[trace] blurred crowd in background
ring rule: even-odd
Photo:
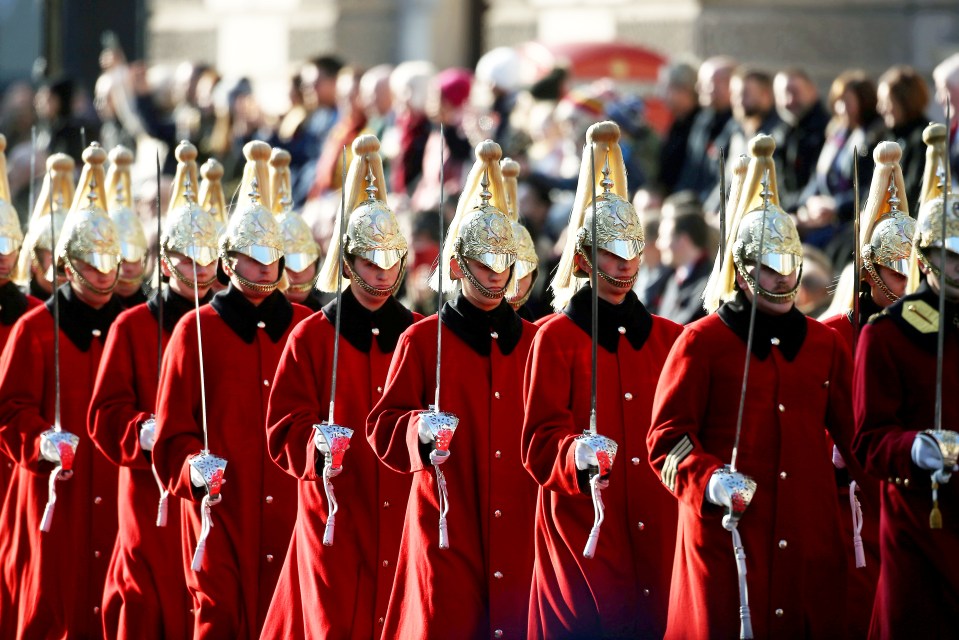
[[[439,69],[421,60],[362,69],[332,54],[307,60],[289,80],[289,110],[277,116],[263,111],[248,80],[222,78],[213,67],[185,62],[174,69],[126,61],[118,50],[105,50],[100,59],[101,72],[92,94],[69,78],[14,82],[2,90],[0,129],[8,138],[9,179],[17,209],[25,222],[30,210],[32,162],[37,184],[49,153],[65,152],[78,161],[86,142],[98,140],[107,150],[120,143],[136,151],[135,187],[138,209],[145,221],[155,215],[157,194],[156,157],[162,157],[161,212],[175,165],[172,150],[180,139],[198,146],[201,162],[211,156],[225,165],[224,190],[236,200],[245,143],[258,138],[292,153],[293,199],[324,249],[328,243],[343,174],[343,151],[359,133],[373,133],[381,139],[390,203],[411,239],[409,271],[401,297],[413,309],[427,313],[435,311],[435,297],[425,284],[438,252],[438,213],[450,220],[477,142],[492,137],[521,166],[519,214],[534,238],[540,258],[539,277],[528,306],[534,317],[549,312],[548,278],[561,253],[587,126],[606,118],[620,124],[630,192],[644,225],[647,240],[636,292],[651,311],[684,324],[704,315],[700,298],[719,243],[720,155],[724,155],[727,175],[753,135],[765,133],[775,137],[779,195],[783,209],[794,214],[806,248],[799,309],[815,317],[826,309],[840,274],[853,259],[854,165],[865,196],[872,175],[872,149],[883,139],[902,145],[907,207],[915,214],[925,153],[921,137],[933,99],[959,101],[959,54],[938,65],[931,84],[913,68],[895,65],[876,78],[856,69],[840,73],[824,96],[803,68],[760,69],[720,55],[695,65],[679,61],[662,66],[654,93],[642,96],[628,86],[607,79],[581,83],[562,67],[553,68],[531,83],[522,81],[516,51],[501,47],[483,55],[475,69]],[[657,130],[647,119],[647,104],[652,97],[667,107],[671,123]],[[959,156],[952,136],[953,175],[959,174]]]

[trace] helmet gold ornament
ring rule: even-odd
[[[64,223],[63,230],[58,240],[55,256],[57,268],[62,268],[73,275],[83,286],[99,294],[109,293],[115,287],[117,280],[107,289],[100,289],[85,279],[76,268],[75,261],[81,260],[105,275],[114,271],[118,279],[121,259],[120,241],[116,226],[106,212],[105,179],[103,165],[107,158],[106,152],[94,141],[83,153],[84,166],[71,208]]]
[[[122,259],[127,262],[137,263],[145,260],[148,250],[147,241],[141,221],[133,209],[133,201],[131,187],[130,167],[134,160],[133,153],[124,146],[116,146],[109,154],[111,165],[106,177],[106,194],[109,216],[116,226],[120,244]],[[143,278],[142,274],[136,281],[140,282]]]
[[[711,314],[724,302],[734,299],[737,291],[736,278],[737,273],[745,280],[750,289],[767,299],[776,302],[784,302],[794,299],[798,291],[803,259],[802,245],[795,224],[790,216],[780,208],[775,168],[772,156],[776,145],[772,137],[760,133],[749,142],[749,150],[751,158],[731,222],[727,226],[729,233],[724,250],[722,267],[715,267],[703,293],[705,309]],[[762,289],[749,272],[749,268],[755,266],[760,254],[762,265],[784,276],[799,271],[796,286],[790,291],[777,293]]]
[[[605,121],[591,125],[587,131],[587,143],[584,148],[576,194],[567,230],[566,245],[551,284],[554,294],[553,307],[558,311],[563,309],[578,290],[585,284],[589,275],[577,267],[575,257],[580,254],[589,266],[591,260],[589,248],[593,245],[592,228],[595,203],[597,249],[603,249],[625,260],[630,260],[642,255],[645,245],[645,235],[636,211],[629,202],[624,161],[619,143],[621,129],[615,122]],[[631,288],[637,275],[625,279],[616,278],[599,270],[598,276],[617,287]],[[592,165],[594,161],[603,163],[601,171]]]
[[[161,239],[161,259],[173,276],[191,289],[195,286],[194,280],[181,272],[172,264],[169,253],[181,254],[194,261],[201,266],[206,266],[216,261],[218,257],[218,237],[216,224],[212,215],[198,205],[194,197],[192,180],[195,175],[196,148],[187,142],[181,142],[175,151],[178,163],[173,190],[174,196],[170,202]],[[212,281],[201,283],[201,288],[213,285]],[[189,165],[194,162],[192,169]]]
[[[219,243],[221,260],[233,271],[232,275],[247,289],[262,292],[272,292],[279,284],[283,276],[282,262],[279,275],[275,282],[266,284],[254,283],[235,273],[233,254],[242,254],[264,265],[271,265],[283,258],[283,244],[279,227],[270,209],[269,180],[267,165],[271,150],[267,143],[260,141],[251,141],[245,145],[243,151],[247,160],[240,188],[247,198],[230,219]]]
[[[290,168],[291,156],[287,151],[274,147],[270,160],[271,196],[272,208],[279,226],[284,246],[285,268],[293,273],[299,273],[318,263],[320,256],[320,248],[308,226],[298,212],[293,211],[292,206]],[[308,291],[313,288],[319,273],[318,267],[311,281],[297,285],[288,285],[288,289],[299,291]]]
[[[224,232],[228,217],[225,197],[223,192],[222,183],[224,172],[223,164],[212,158],[206,161],[200,168],[202,179],[197,200],[200,207],[211,215],[216,223],[219,233]]]
[[[913,252],[911,257],[907,292],[915,292],[922,280],[920,263],[936,276],[941,278],[941,270],[929,259],[932,254],[938,255],[938,251],[929,250],[943,248],[959,256],[959,205],[954,198],[950,186],[946,185],[944,173],[945,163],[949,161],[946,152],[946,127],[938,122],[927,126],[923,133],[923,139],[927,146],[926,162],[915,234],[913,238]],[[942,233],[943,211],[943,192],[949,188],[948,206],[950,211],[945,212],[946,232],[944,238]],[[952,286],[959,286],[958,282],[946,276],[945,281]]]
[[[501,291],[493,291],[481,285],[469,269],[466,259],[475,260],[497,273],[502,273],[511,268],[516,260],[517,248],[510,220],[505,213],[508,209],[504,183],[499,163],[502,153],[500,146],[490,139],[478,144],[475,150],[476,160],[466,180],[465,187],[458,201],[456,212],[449,228],[437,268],[443,269],[443,285],[446,292],[454,292],[458,284],[451,278],[450,261],[455,259],[465,278],[483,295],[492,299],[515,294],[516,288],[515,270],[512,272],[506,286]],[[430,277],[430,286],[435,290],[437,286],[437,274]]]
[[[69,206],[73,198],[74,190],[73,175],[75,164],[72,158],[62,153],[55,153],[48,158],[46,164],[47,171],[45,175],[28,225],[19,259],[16,280],[23,285],[28,285],[31,275],[31,266],[37,270],[37,277],[52,282],[54,278],[52,267],[47,274],[40,274],[41,263],[38,251],[46,251],[52,254],[54,248],[51,236],[51,225],[48,216],[53,215],[56,238],[60,237]]]
[[[405,271],[408,243],[394,214],[387,204],[386,184],[380,153],[380,142],[374,135],[366,134],[356,138],[352,145],[352,158],[346,180],[347,195],[346,206],[351,212],[348,218],[344,244],[345,258],[358,257],[368,260],[386,271],[398,263],[403,263],[394,285],[384,289],[374,287],[358,276],[353,268],[349,268],[351,280],[370,294],[378,296],[387,296],[395,293],[402,281]],[[318,287],[323,291],[335,293],[339,260],[340,214],[335,221],[330,247],[320,273]],[[341,286],[348,287],[350,281],[343,281]]]
[[[905,193],[904,181],[900,164],[902,150],[896,142],[885,141],[878,144],[873,153],[876,168],[874,172],[866,205],[861,215],[861,229],[860,242],[863,267],[875,285],[889,301],[894,302],[898,297],[883,280],[877,268],[881,266],[891,269],[904,276],[908,276],[910,258],[912,251],[912,239],[915,234],[916,222],[909,215],[908,204],[898,197],[898,193]]]
[[[5,151],[7,142],[5,137],[0,133],[0,254],[7,255],[14,253],[19,250],[23,244],[24,236],[17,211],[13,206],[8,180]]]

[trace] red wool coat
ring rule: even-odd
[[[862,510],[862,528],[861,533],[866,566],[856,569],[853,541],[854,534],[848,484],[839,485],[839,502],[843,532],[843,543],[846,554],[849,579],[847,591],[847,621],[850,638],[863,638],[867,636],[879,574],[880,561],[879,538],[880,503],[878,482],[870,476],[865,476],[858,485],[857,494]],[[853,326],[848,314],[839,314],[821,322],[839,333],[852,357]]]
[[[917,432],[934,427],[936,352],[936,333],[922,334],[912,329],[901,317],[902,307],[921,299],[936,310],[938,298],[924,285],[919,291],[887,309],[888,313],[863,328],[857,351],[854,393],[857,428],[855,449],[867,472],[881,480],[880,550],[882,561],[870,633],[870,638],[955,638],[957,630],[954,613],[959,610],[959,494],[956,473],[948,484],[940,487],[938,499],[944,528],[931,531],[929,521],[932,499],[929,473],[912,464],[911,448]],[[959,320],[953,311],[947,325],[943,374],[943,429],[959,429],[959,405],[954,398],[959,385]]]
[[[574,458],[574,439],[589,426],[591,378],[591,336],[565,314],[557,314],[537,332],[526,373],[526,416],[523,433],[523,457],[526,468],[540,485],[535,516],[535,560],[530,601],[529,638],[588,637],[661,637],[665,627],[676,528],[677,506],[646,462],[645,442],[655,386],[669,349],[683,328],[665,319],[654,317],[648,336],[638,351],[623,337],[614,353],[600,346],[598,353],[597,431],[619,445],[608,488],[602,494],[606,511],[594,559],[583,558],[583,550],[595,516],[591,497],[580,489]]]
[[[847,349],[835,332],[810,319],[800,318],[806,334],[792,362],[783,353],[797,335],[765,337],[769,352],[764,360],[752,356],[737,468],[759,484],[754,499],[739,524],[747,560],[748,596],[756,638],[835,637],[844,634],[845,571],[847,564],[833,467],[827,454],[826,429],[858,476],[851,453],[852,417],[850,392],[851,364]],[[738,582],[731,535],[721,526],[722,510],[706,501],[705,494],[712,472],[729,462],[734,439],[744,366],[745,342],[715,313],[688,326],[671,351],[657,387],[648,445],[650,462],[679,500],[679,520],[666,638],[736,638],[740,628]]]
[[[379,462],[364,436],[367,415],[382,394],[393,350],[383,351],[375,338],[366,352],[342,336],[340,342],[335,423],[354,429],[342,473],[332,480],[339,508],[332,547],[321,544],[329,511],[322,478],[324,459],[313,444],[313,425],[328,419],[335,326],[324,311],[305,319],[292,333],[280,361],[269,404],[267,430],[270,454],[281,468],[298,479],[299,510],[293,536],[261,637],[288,640],[322,638],[371,638],[380,636],[393,582],[411,476],[395,472]],[[366,317],[344,315],[341,321],[369,334],[377,324]],[[409,314],[393,328],[396,332],[422,316]],[[404,309],[394,301],[396,311]]]
[[[220,296],[240,295],[232,287],[199,311],[202,327],[210,453],[228,460],[220,503],[212,506],[213,527],[207,543],[202,569],[197,573],[190,568],[201,526],[200,501],[192,489],[187,457],[203,449],[200,385],[195,311],[187,314],[178,322],[165,352],[158,401],[158,432],[153,454],[158,474],[181,501],[183,559],[187,586],[192,595],[195,612],[194,638],[258,638],[287,550],[296,515],[296,482],[272,463],[267,452],[265,430],[268,397],[282,350],[293,327],[310,314],[306,308],[293,304],[292,319],[275,342],[268,333],[276,320],[268,317],[260,329],[253,327],[253,343],[246,343],[213,306]],[[240,310],[240,317],[256,323],[252,307]],[[272,296],[267,302],[289,304]]]
[[[459,416],[460,421],[450,446],[450,459],[442,466],[449,490],[449,550],[438,549],[438,502],[436,478],[431,465],[422,463],[416,414],[433,402],[435,389],[437,316],[433,315],[415,324],[401,336],[391,365],[384,394],[367,421],[367,436],[377,455],[395,471],[414,472],[395,579],[382,638],[490,638],[524,638],[526,631],[532,552],[532,528],[535,487],[520,463],[520,439],[524,407],[522,387],[523,370],[536,328],[523,320],[517,345],[505,356],[494,339],[490,355],[480,355],[443,322],[443,356],[441,409]]]
[[[0,487],[4,488],[8,487],[12,475],[15,462],[9,459],[4,456],[0,456]],[[7,324],[0,320],[0,351],[4,347],[10,333],[13,329],[16,320]],[[25,295],[27,311],[42,304],[40,300],[30,295]],[[1,530],[0,535],[4,535]]]
[[[40,524],[48,496],[48,480],[54,465],[39,458],[39,438],[54,422],[53,315],[46,306],[36,307],[21,318],[10,335],[0,363],[0,448],[18,464],[8,487],[2,515],[0,553],[3,564],[4,595],[0,603],[0,631],[4,638],[102,637],[103,629],[99,612],[108,563],[117,532],[117,469],[96,449],[86,432],[86,415],[109,324],[120,310],[113,301],[97,314],[70,293],[69,303],[61,295],[60,361],[61,381],[61,425],[79,438],[72,479],[56,483],[57,499],[50,532],[40,533]],[[62,327],[89,311],[101,318],[95,329],[86,329],[87,350],[80,350]]]
[[[104,624],[110,638],[187,638],[192,630],[191,604],[182,569],[177,560],[181,555],[179,499],[169,497],[167,526],[160,528],[156,523],[160,491],[152,472],[150,457],[139,446],[139,424],[155,413],[157,389],[157,321],[147,304],[141,304],[119,315],[106,343],[89,412],[90,436],[108,460],[119,466],[119,531],[110,561],[102,605]],[[163,331],[164,348],[171,334]]]

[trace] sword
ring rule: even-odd
[[[55,485],[58,480],[69,480],[73,475],[73,465],[79,437],[62,429],[61,422],[60,350],[60,320],[59,297],[57,282],[56,248],[57,244],[53,203],[53,184],[51,178],[51,187],[48,193],[50,213],[52,284],[53,328],[54,401],[54,421],[53,428],[41,433],[41,452],[44,448],[51,449],[50,453],[55,453],[59,461],[51,473],[48,484],[48,499],[41,521],[40,528],[41,532],[49,532],[57,498]]]
[[[439,218],[439,255],[437,259],[437,334],[436,383],[433,404],[429,405],[428,409],[419,413],[419,420],[426,425],[433,436],[435,449],[448,455],[450,443],[460,420],[455,414],[442,411],[440,405],[441,377],[442,329],[441,311],[443,306],[444,235],[445,175],[445,166],[444,150],[445,145],[444,128],[441,123],[440,128],[440,195]],[[448,490],[445,475],[438,463],[433,463],[437,481],[439,520],[439,549],[449,549],[449,542],[447,518],[449,508]]]
[[[212,517],[212,506],[220,502],[222,498],[220,491],[222,486],[227,460],[214,455],[209,452],[206,396],[199,295],[197,286],[193,287],[197,336],[197,348],[200,378],[201,414],[204,444],[202,451],[189,457],[187,461],[192,468],[199,472],[204,481],[207,492],[201,500],[201,531],[192,562],[192,568],[194,572],[200,571],[208,537],[213,526]],[[185,195],[187,205],[195,205],[189,185],[189,175]],[[194,283],[198,282],[196,259],[192,261]],[[195,244],[197,237],[193,234],[193,256],[197,255]],[[195,208],[192,215],[196,215]]]
[[[731,533],[738,574],[740,604],[739,613],[741,625],[740,630],[740,638],[746,640],[753,639],[753,634],[748,596],[746,556],[738,526],[739,521],[754,496],[758,484],[750,478],[737,473],[737,460],[744,413],[755,332],[756,316],[759,299],[759,287],[765,239],[765,227],[769,204],[769,173],[767,169],[763,186],[763,210],[754,278],[756,285],[750,311],[743,379],[737,417],[735,434],[730,464],[719,471],[719,479],[731,497],[732,506],[722,518],[723,527]]]
[[[332,546],[334,538],[335,516],[338,510],[338,505],[333,490],[332,477],[341,472],[343,459],[354,430],[337,424],[334,419],[337,382],[339,349],[341,335],[342,307],[342,278],[344,266],[345,239],[347,234],[346,211],[346,180],[347,176],[346,145],[342,149],[341,161],[342,167],[341,192],[341,206],[339,224],[337,281],[336,279],[336,302],[337,312],[335,322],[334,348],[331,379],[329,413],[328,420],[313,426],[326,444],[323,478],[329,512],[322,541],[324,546]]]
[[[945,291],[947,276],[945,270],[947,254],[946,244],[947,232],[948,199],[951,188],[951,170],[948,153],[949,145],[948,129],[951,116],[951,101],[946,97],[946,152],[942,157],[944,167],[945,181],[942,192],[941,238],[939,274],[937,350],[935,389],[934,429],[923,432],[936,440],[943,458],[943,467],[940,471],[946,474],[944,478],[938,471],[932,474],[931,484],[933,504],[930,519],[930,529],[942,529],[942,519],[938,504],[938,492],[940,485],[949,481],[949,476],[959,457],[959,434],[951,430],[944,430],[942,425],[943,379],[945,325]]]
[[[618,446],[612,439],[598,434],[597,429],[598,336],[598,257],[596,176],[595,153],[595,145],[590,142],[591,182],[593,215],[591,221],[591,265],[590,274],[591,296],[591,405],[588,429],[575,439],[592,449],[599,465],[590,469],[590,487],[594,510],[594,521],[582,554],[587,558],[594,558],[600,530],[605,514],[605,509],[601,494],[602,489],[599,483],[610,473]],[[606,193],[612,184],[609,178],[609,164],[608,153],[603,171],[604,178],[602,184]]]
[[[855,359],[861,321],[860,316],[860,291],[861,283],[860,276],[862,265],[860,230],[860,221],[861,217],[860,204],[859,173],[859,147],[854,145],[853,169],[854,213],[854,280],[855,284],[852,321],[853,328],[852,341],[852,354]]]
[[[37,137],[36,124],[31,127],[31,148],[30,171],[30,177],[28,197],[29,201],[29,207],[28,211],[32,213],[35,206],[35,200],[36,164],[37,142]]]
[[[719,248],[719,266],[722,270],[725,257],[726,233],[727,206],[725,158],[725,149],[721,146],[719,158],[720,196],[719,221],[720,247]]]
[[[162,230],[161,225],[161,169],[159,151],[156,153],[156,174],[157,184],[156,207],[157,227],[156,250],[156,271],[157,285],[156,292],[158,305],[157,322],[157,370],[158,392],[161,375],[163,348],[163,327],[164,305],[162,286],[161,247]],[[157,527],[166,527],[168,520],[168,506],[169,492],[163,484],[155,467],[151,462],[151,471],[154,477],[160,493],[156,523]]]

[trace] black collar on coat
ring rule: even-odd
[[[323,307],[322,300],[317,290],[314,287],[303,300],[297,303],[308,308],[314,312],[320,311]]]
[[[172,332],[177,322],[188,312],[195,308],[195,303],[192,297],[188,298],[176,293],[168,286],[163,289],[163,327],[166,332]],[[159,301],[155,294],[146,304],[154,319],[159,318]],[[200,301],[201,305],[210,302],[213,296],[212,292],[208,291],[206,295]]]
[[[599,325],[597,335],[598,344],[611,353],[617,353],[620,336],[624,335],[634,349],[640,350],[648,338],[653,324],[653,318],[633,291],[629,291],[621,304],[615,306],[599,297],[598,304],[598,313]],[[591,335],[591,287],[587,285],[574,294],[563,313],[588,335]]]
[[[293,319],[293,306],[280,291],[275,290],[257,306],[252,303],[231,283],[227,289],[216,294],[210,304],[215,311],[244,342],[251,344],[255,341],[257,332],[260,328],[259,323],[264,324],[262,328],[273,342],[277,343],[283,338]]]
[[[133,294],[127,297],[115,296],[118,300],[124,309],[128,309],[140,304],[147,302],[148,298],[142,289],[138,288]]]
[[[773,347],[775,343],[787,361],[792,362],[798,354],[806,337],[808,327],[806,317],[794,306],[783,315],[769,315],[757,310],[753,346],[753,354],[761,360],[765,360]],[[751,304],[740,290],[735,299],[722,305],[717,312],[720,318],[745,344],[748,338]]]
[[[58,289],[59,313],[59,324],[60,328],[72,343],[82,352],[87,352],[90,348],[94,338],[99,338],[102,344],[106,340],[109,329],[116,318],[124,309],[114,295],[101,309],[95,309],[81,300],[73,290],[70,284],[66,283]],[[44,304],[53,315],[53,300],[52,295]]]
[[[6,326],[13,325],[16,321],[28,309],[27,298],[23,291],[11,281],[9,281],[0,288],[0,323]]]
[[[400,335],[414,322],[414,315],[391,295],[377,311],[371,311],[359,303],[351,288],[347,288],[342,295],[340,308],[343,314],[340,328],[341,336],[355,348],[367,354],[370,350],[375,335],[380,352],[387,353],[394,351]],[[338,310],[335,298],[321,309],[331,324],[335,326]]]
[[[479,355],[490,356],[493,339],[492,334],[497,334],[496,341],[502,354],[509,355],[519,343],[523,330],[522,321],[505,299],[494,309],[488,312],[481,310],[468,301],[460,291],[453,300],[445,303],[439,314],[440,321]]]

